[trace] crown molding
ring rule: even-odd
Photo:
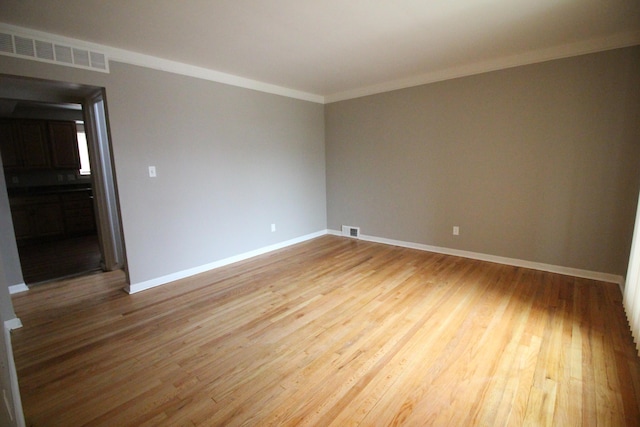
[[[99,51],[105,54],[108,61],[114,61],[187,76],[215,82],[258,91],[316,103],[324,104],[324,97],[319,95],[296,90],[251,79],[179,62],[105,45],[98,44],[45,32],[17,26],[0,22],[0,32],[5,31],[25,37],[47,40],[56,43],[67,44],[91,50]]]
[[[426,73],[406,78],[340,92],[325,96],[306,92],[183,63],[136,52],[13,25],[0,22],[0,31],[6,31],[23,36],[48,40],[102,52],[106,55],[107,61],[114,61],[230,85],[316,103],[325,104],[367,96],[401,89],[494,71],[614,49],[640,45],[640,31],[628,32],[606,37],[571,43],[524,53]]]
[[[325,104],[367,96],[402,89],[463,77],[526,65],[594,53],[603,51],[640,45],[640,31],[636,31],[607,37],[561,45],[549,48],[535,50],[524,53],[476,63],[427,73],[407,78],[340,92],[325,96]]]
[[[324,97],[319,95],[308,93],[251,79],[196,66],[139,53],[111,47],[104,47],[103,49],[112,61],[120,62],[187,76],[229,85],[287,97],[322,104],[324,103]]]

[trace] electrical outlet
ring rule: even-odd
[[[276,224],[271,224],[271,232],[275,232],[276,230]]]
[[[453,226],[453,235],[458,236],[460,231],[459,228],[459,226]]]

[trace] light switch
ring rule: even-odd
[[[156,177],[156,167],[154,166],[149,166],[148,171],[149,169],[149,177]]]

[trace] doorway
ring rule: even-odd
[[[27,135],[17,137],[23,144],[30,143],[37,147],[29,137],[31,128],[39,129],[49,145],[55,136],[54,131],[65,132],[64,127],[73,128],[78,136],[85,136],[91,174],[86,173],[86,165],[79,168],[59,164],[59,147],[47,146],[48,163],[34,168],[27,162],[29,155],[24,152],[32,146],[22,146],[22,155],[26,156],[19,165],[7,163],[7,149],[3,146],[3,167],[6,189],[0,196],[8,198],[14,227],[15,247],[19,253],[20,265],[16,267],[22,272],[23,284],[31,285],[65,277],[101,270],[107,271],[124,268],[124,257],[116,189],[112,163],[104,92],[102,88],[0,75],[0,120],[11,129],[25,125],[27,129],[17,129]]]

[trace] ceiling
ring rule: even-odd
[[[0,75],[0,117],[26,117],[34,111],[53,110],[79,110],[84,101],[102,90],[98,87],[25,78],[5,75]]]
[[[640,44],[640,0],[291,0],[54,0],[0,0],[1,22],[175,61],[332,99],[337,99],[451,77],[542,60],[625,46]]]

